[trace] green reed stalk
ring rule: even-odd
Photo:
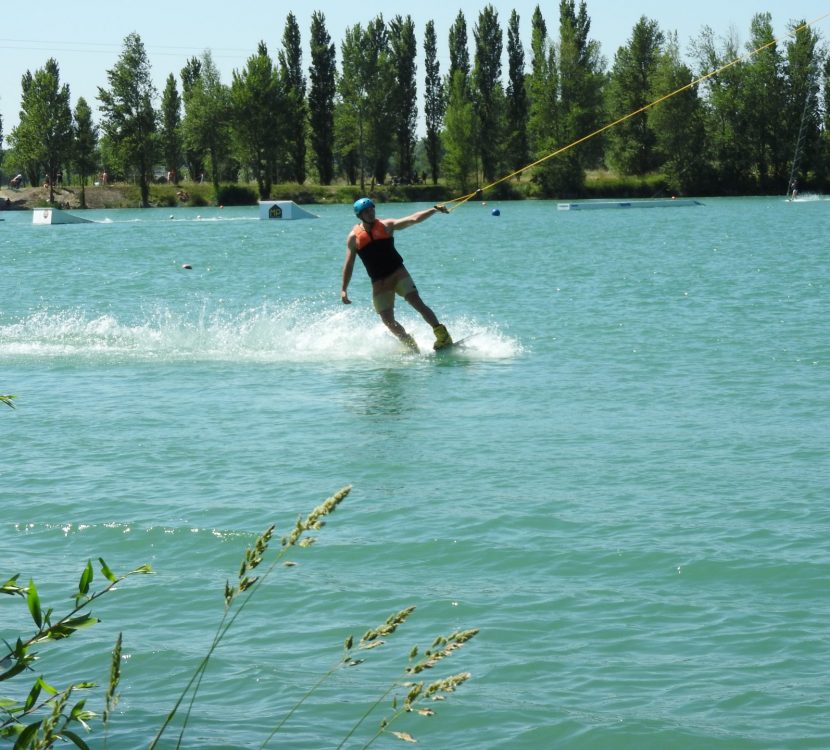
[[[363,663],[364,659],[355,659],[352,655],[353,637],[349,636],[343,644],[346,652],[336,665],[323,675],[289,711],[261,745],[259,750],[263,750],[267,744],[303,703],[328,679],[341,667],[357,666]],[[391,615],[384,623],[375,628],[367,630],[358,645],[358,649],[365,650],[372,649],[384,645],[384,641],[378,639],[382,636],[392,635],[398,627],[405,622],[416,608],[411,606]],[[349,736],[358,728],[354,727]]]
[[[148,750],[154,750],[187,696],[193,688],[193,691],[176,747],[180,748],[183,737],[201,680],[211,658],[229,630],[267,578],[292,547],[299,545],[307,546],[315,541],[310,537],[303,538],[307,532],[320,530],[324,525],[324,518],[334,512],[342,501],[351,492],[351,485],[347,485],[320,504],[304,519],[299,517],[291,533],[281,539],[281,549],[264,574],[257,578],[250,579],[246,574],[261,563],[262,556],[267,549],[274,527],[272,526],[258,538],[253,550],[248,550],[242,565],[237,585],[231,588],[227,583],[225,589],[225,609],[210,647],[180,694],[177,700],[150,744]],[[248,594],[231,614],[231,604],[246,590]]]
[[[337,750],[341,748],[365,720],[392,691],[401,686],[411,688],[401,708],[397,708],[397,700],[393,700],[393,715],[382,720],[377,731],[364,746],[364,750],[374,743],[376,739],[387,731],[390,725],[402,715],[412,711],[416,702],[420,699],[438,700],[453,691],[471,676],[469,672],[463,672],[432,682],[425,691],[423,682],[411,683],[407,682],[400,684],[395,682],[369,707],[339,744]],[[434,667],[461,647],[478,633],[478,628],[456,632],[447,637],[439,636],[434,640],[430,649],[426,650],[422,659],[414,664],[410,663],[418,654],[418,648],[414,646],[409,655],[410,665],[404,671],[404,675],[415,675]],[[392,732],[400,738],[414,741],[410,736]],[[431,710],[423,715],[432,715]]]

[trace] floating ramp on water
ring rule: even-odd
[[[693,206],[701,206],[705,204],[693,199],[658,199],[656,200],[614,201],[588,201],[576,203],[558,203],[558,210],[586,210],[609,209],[644,208],[655,208]]]
[[[90,223],[94,223],[92,220],[80,217],[60,209],[46,208],[34,208],[32,224],[39,225],[73,224]]]
[[[259,218],[262,220],[285,220],[318,218],[316,215],[309,212],[292,201],[259,201]]]

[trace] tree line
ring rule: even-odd
[[[144,45],[138,33],[129,34],[98,95],[100,124],[94,122],[90,105],[81,97],[71,111],[69,85],[61,83],[58,63],[50,58],[42,69],[23,75],[19,124],[10,132],[3,163],[7,172],[22,171],[33,185],[46,178],[51,187],[65,168],[84,185],[91,176],[102,173],[139,183],[143,204],[149,201],[149,185],[159,170],[172,181],[208,178],[218,193],[220,182],[255,182],[260,198],[269,198],[274,183],[313,181],[326,186],[340,180],[365,190],[391,181],[439,181],[463,193],[512,175],[498,187],[509,194],[511,182],[526,180],[540,198],[581,195],[588,170],[608,169],[625,176],[661,175],[669,190],[687,194],[781,193],[795,180],[822,190],[830,181],[830,60],[817,32],[803,22],[791,21],[785,41],[776,41],[769,12],[753,15],[748,43],[741,45],[734,31],[722,38],[705,26],[692,43],[687,64],[674,34],[661,30],[657,22],[642,15],[609,66],[590,32],[591,22],[585,1],[559,0],[558,29],[550,28],[538,5],[531,16],[529,47],[521,41],[519,14],[513,9],[506,21],[506,45],[499,12],[489,3],[479,12],[469,39],[467,18],[459,11],[448,33],[449,67],[442,72],[434,23],[428,20],[422,34],[424,77],[418,81],[416,28],[411,16],[375,19],[346,28],[338,53],[320,11],[310,17],[310,67],[304,68],[300,30],[293,12],[287,16],[279,50],[273,57],[263,41],[229,83],[223,82],[209,50],[189,60],[177,76],[171,73],[159,98]],[[423,105],[424,136],[417,138],[419,102]]]

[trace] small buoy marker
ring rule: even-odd
[[[497,208],[495,208],[491,210],[491,215],[494,216],[500,216],[500,210]]]
[[[192,270],[192,265],[188,263],[184,263],[186,264],[182,264],[182,269]]]

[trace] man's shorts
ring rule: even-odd
[[[373,284],[373,306],[379,314],[394,307],[395,295],[397,294],[404,298],[413,292],[417,291],[413,280],[408,273],[397,279],[392,278],[378,281]]]

